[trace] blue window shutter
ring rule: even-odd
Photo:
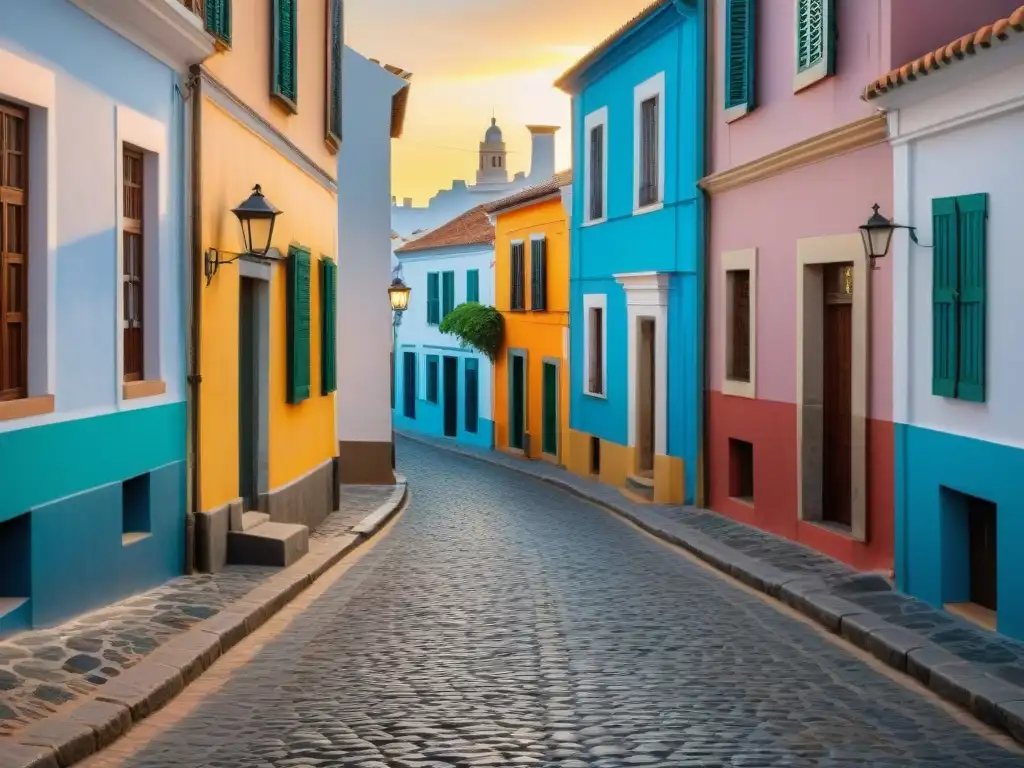
[[[466,302],[479,302],[479,270],[474,269],[467,271],[467,279]]]
[[[933,272],[933,395],[945,397],[956,397],[957,389],[959,349],[958,304],[959,281],[958,248],[958,218],[955,198],[935,198],[932,202],[933,233],[934,243]]]
[[[965,401],[985,402],[986,328],[986,251],[987,193],[959,196],[956,200],[958,237],[959,317],[958,329],[959,345],[957,397]]]
[[[280,100],[294,112],[297,108],[297,27],[296,12],[297,0],[272,0],[273,15],[272,20],[272,95]]]
[[[321,306],[321,394],[326,395],[336,391],[337,386],[336,361],[336,321],[337,283],[337,264],[325,256],[320,263],[321,292],[320,296]]]
[[[753,110],[756,105],[756,0],[727,0],[725,43],[725,109],[745,107],[745,113]]]
[[[205,19],[207,31],[221,42],[229,46],[231,42],[231,18],[232,4],[231,0],[206,0]]]
[[[428,325],[438,325],[440,322],[439,273],[434,272],[427,275],[427,319]]]
[[[287,336],[288,344],[287,377],[287,401],[291,404],[298,404],[310,397],[311,364],[310,359],[310,274],[311,267],[309,251],[292,246],[289,250],[287,294]]]

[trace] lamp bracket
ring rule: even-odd
[[[921,243],[918,238],[915,227],[903,225],[901,228],[906,228],[909,232],[909,236],[912,242],[920,247],[925,248],[933,248],[935,244],[929,245]]]
[[[204,261],[204,272],[206,279],[206,285],[209,286],[214,276],[222,265],[230,264],[247,255],[246,254],[220,250],[215,248],[211,248],[206,251]],[[230,255],[232,258],[224,259],[220,258],[225,254]]]

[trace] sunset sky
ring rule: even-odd
[[[589,49],[649,4],[651,0],[346,0],[346,42],[363,55],[414,72],[403,139],[394,142],[393,193],[422,204],[453,178],[474,179],[477,164],[477,148],[494,112],[508,147],[510,172],[528,170],[530,142],[525,124],[559,125],[557,166],[568,167],[570,150],[569,99],[551,85],[557,77]]]

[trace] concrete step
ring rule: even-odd
[[[266,522],[243,532],[232,531],[228,533],[228,542],[227,563],[232,564],[257,565],[287,567],[300,559],[308,552],[309,542],[308,528],[302,525],[270,522]]]
[[[270,514],[253,511],[243,512],[242,521],[241,532],[245,532],[264,524],[270,522]]]
[[[626,488],[632,492],[648,500],[653,500],[655,486],[653,478],[649,478],[637,475],[627,475],[626,482]]]

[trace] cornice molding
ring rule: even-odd
[[[720,194],[805,166],[865,148],[886,141],[888,134],[885,114],[879,113],[833,129],[739,166],[705,177],[698,185],[712,196]]]
[[[201,62],[214,53],[216,48],[214,39],[206,30],[202,20],[176,0],[133,0],[129,3],[122,0],[70,0],[78,8],[176,71],[183,72],[193,65]]]

